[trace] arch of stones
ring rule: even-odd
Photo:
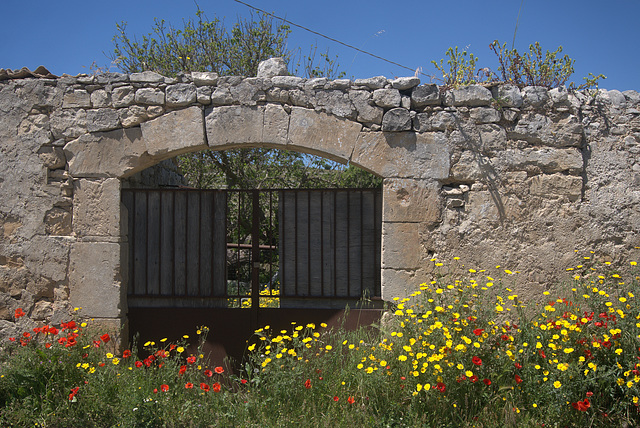
[[[501,265],[520,272],[514,280],[521,294],[534,296],[558,279],[576,260],[575,252],[594,251],[603,259],[615,262],[632,256],[639,245],[640,203],[640,95],[634,91],[601,90],[592,94],[534,87],[519,89],[511,85],[477,86],[446,90],[413,77],[390,79],[382,77],[354,80],[306,79],[283,75],[278,60],[269,60],[256,78],[220,77],[212,73],[192,73],[169,79],[152,72],[0,80],[0,190],[0,217],[3,239],[0,245],[0,334],[13,334],[12,310],[21,306],[29,315],[19,323],[58,322],[76,305],[84,315],[118,326],[126,319],[127,243],[120,191],[135,174],[182,153],[208,149],[220,150],[241,147],[271,147],[305,152],[356,165],[384,177],[382,268],[382,290],[384,299],[404,295],[431,276],[435,259],[463,259],[468,269]]]

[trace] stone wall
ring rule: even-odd
[[[220,77],[211,73],[193,73],[170,79],[153,73],[85,75],[0,81],[0,327],[0,337],[16,333],[12,311],[21,306],[29,316],[20,319],[20,329],[42,322],[60,322],[74,306],[82,306],[84,314],[117,326],[126,320],[126,212],[122,212],[119,189],[141,181],[140,171],[188,151],[262,146],[296,150],[355,164],[384,177],[382,276],[383,298],[396,296],[429,278],[434,259],[460,258],[470,267],[505,266],[521,272],[516,282],[522,294],[535,295],[552,284],[575,260],[574,250],[591,251],[615,263],[628,256],[633,246],[640,246],[640,190],[640,95],[634,91],[599,91],[595,94],[575,93],[562,89],[471,86],[449,91],[431,84],[421,84],[417,78],[340,80],[298,78],[263,68],[258,78]],[[158,179],[146,172],[146,183]]]

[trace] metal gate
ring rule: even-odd
[[[347,306],[356,310],[350,317],[363,323],[370,322],[379,316],[380,300],[381,189],[202,190],[186,189],[122,189],[122,202],[129,212],[127,229],[129,266],[128,299],[130,331],[140,333],[141,338],[178,337],[199,324],[211,327],[211,351],[220,358],[225,355],[241,356],[248,338],[257,327],[267,324],[280,328],[290,327],[290,322],[335,322]]]

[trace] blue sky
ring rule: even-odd
[[[479,58],[479,65],[497,70],[497,60],[488,46],[495,38],[511,46],[521,0],[450,1],[408,0],[394,2],[371,0],[336,1],[280,0],[247,0],[251,4],[284,17],[293,22],[406,66],[413,70],[419,67],[427,74],[437,73],[430,61],[442,59],[449,46],[465,47]],[[183,18],[194,17],[196,8],[192,0],[113,0],[106,2],[66,0],[61,2],[34,0],[27,3],[4,0],[0,11],[0,68],[16,69],[24,66],[33,69],[42,64],[56,75],[86,73],[94,61],[102,67],[110,63],[104,53],[112,52],[117,22],[128,21],[128,34],[140,36],[151,31],[154,17],[161,18],[179,27]],[[640,0],[583,1],[565,0],[524,0],[515,45],[521,51],[537,40],[544,49],[554,50],[561,44],[564,52],[576,60],[573,81],[579,84],[588,73],[605,74],[608,78],[599,85],[603,88],[624,90],[631,89],[640,90]],[[362,78],[383,75],[390,78],[414,74],[407,70],[344,47],[294,27],[289,40],[289,48],[301,47],[305,54],[314,43],[322,53],[328,48],[331,55],[338,55],[340,67],[349,77]],[[232,0],[199,0],[199,4],[209,18],[222,16],[229,25],[239,16],[248,16],[251,9]],[[430,79],[421,75],[423,83]]]

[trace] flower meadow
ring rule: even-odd
[[[640,305],[635,294],[639,281],[636,261],[615,265],[589,254],[567,272],[573,279],[540,294],[539,301],[525,302],[510,288],[518,274],[500,266],[489,269],[469,268],[456,259],[446,264],[434,259],[433,280],[418,286],[405,297],[391,302],[379,325],[348,331],[323,325],[291,323],[290,329],[275,331],[267,325],[257,331],[247,346],[245,359],[233,371],[210,364],[202,350],[207,335],[217,334],[202,325],[176,343],[163,339],[143,344],[140,351],[117,348],[115,339],[77,316],[58,326],[39,326],[2,344],[0,375],[0,426],[86,427],[279,426],[345,426],[504,427],[534,427],[634,426],[640,424]],[[25,314],[19,307],[14,315],[18,322]]]

